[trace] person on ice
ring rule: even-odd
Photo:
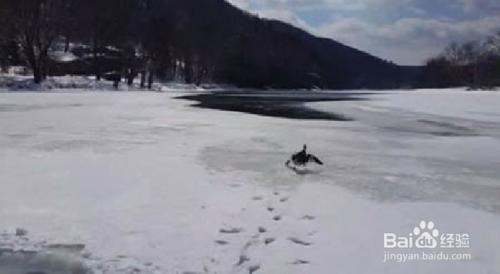
[[[305,167],[308,164],[312,162],[323,166],[323,162],[318,158],[314,155],[310,154],[307,153],[307,145],[304,144],[302,151],[299,152],[292,155],[291,159],[286,162],[285,165],[289,167],[292,162],[295,166],[301,167]]]

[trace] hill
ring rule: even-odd
[[[53,33],[53,37],[33,37],[27,41],[46,41],[49,45],[19,45],[19,51],[25,51],[25,56],[36,54],[27,59],[33,69],[36,79],[43,80],[48,74],[95,74],[99,79],[103,77],[114,80],[124,77],[130,81],[140,75],[144,84],[147,79],[178,80],[196,84],[211,83],[224,83],[249,88],[270,88],[287,89],[291,88],[356,89],[383,89],[413,86],[420,69],[415,67],[411,69],[399,66],[330,39],[313,36],[305,31],[280,21],[260,18],[239,9],[223,0],[110,0],[106,1],[46,0],[45,9],[55,9],[48,11],[34,5],[22,6],[26,1],[6,0],[2,2],[4,19],[12,26],[20,26],[7,41],[11,41],[25,29],[33,28],[23,36]],[[64,58],[64,63],[50,56],[66,56],[66,54],[44,54],[44,48],[70,52],[72,58]],[[18,17],[29,13],[35,16]]]

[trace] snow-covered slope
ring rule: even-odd
[[[446,102],[448,97],[421,93],[374,96],[375,101],[315,103],[312,107],[353,115],[357,122],[306,121],[264,117],[233,112],[191,108],[188,101],[172,99],[177,93],[4,93],[0,94],[0,249],[0,273],[18,274],[36,271],[48,273],[85,273],[87,266],[94,273],[247,273],[289,274],[298,273],[495,273],[500,267],[500,170],[499,120],[489,119],[470,120],[458,107],[450,118],[420,106],[406,103],[431,97],[434,103]],[[440,230],[470,234],[472,261],[384,263],[383,233],[392,232],[406,235],[422,220],[433,221]],[[312,169],[305,175],[298,175],[283,167],[283,162],[304,143],[326,163],[326,167]],[[475,95],[457,94],[463,104],[474,105]],[[487,117],[500,116],[500,111],[490,108]],[[498,101],[499,94],[487,94],[488,101]]]

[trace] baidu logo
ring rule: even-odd
[[[438,245],[439,234],[439,230],[435,228],[435,224],[432,221],[430,222],[421,221],[419,226],[415,227],[413,231],[413,234],[417,237],[415,240],[415,246],[418,248],[436,248]]]
[[[467,233],[444,233],[436,228],[435,222],[430,221],[421,221],[410,233],[401,235],[394,233],[384,233],[384,262],[394,262],[401,263],[411,261],[466,261],[472,260],[472,254],[465,252],[455,252],[461,250],[467,250],[470,246],[470,235]]]
[[[434,222],[421,221],[419,225],[414,228],[412,233],[407,236],[399,236],[394,233],[384,233],[384,247],[389,249],[394,248],[426,248],[430,249],[435,248],[439,245],[438,244],[440,233],[438,229],[435,226]]]

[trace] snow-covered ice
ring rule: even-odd
[[[500,93],[439,91],[405,92],[371,95],[372,101],[310,103],[309,107],[346,115],[356,120],[351,122],[293,120],[189,107],[190,101],[173,99],[181,93],[119,92],[82,92],[50,93],[0,93],[0,273],[85,273],[88,266],[95,273],[266,273],[272,274],[315,273],[496,273],[500,267],[500,121]],[[433,221],[441,231],[468,233],[471,238],[472,261],[384,263],[383,233],[409,234],[421,220]],[[326,163],[325,167],[316,167],[306,175],[296,175],[282,165],[290,154],[301,148],[304,142]],[[16,229],[25,229],[25,235],[16,235]]]

